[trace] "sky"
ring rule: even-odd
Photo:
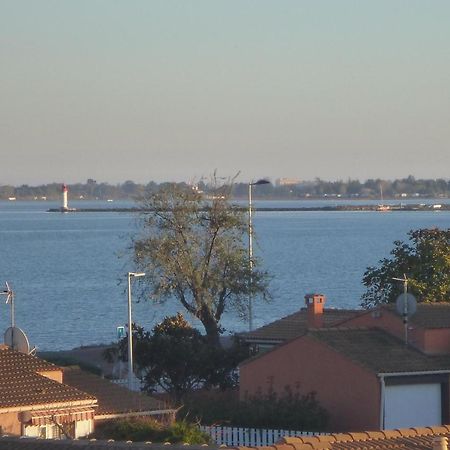
[[[0,184],[37,184],[53,182],[83,182],[90,178],[105,182],[194,181],[215,171],[229,177],[240,171],[238,181],[245,182],[264,177],[289,177],[301,179],[396,178],[412,175],[418,178],[450,178],[450,2],[446,0],[194,0],[0,0]]]

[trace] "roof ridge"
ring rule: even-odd
[[[365,326],[357,326],[345,327],[341,326],[337,325],[339,326],[328,327],[316,328],[309,328],[307,333],[312,332],[325,332],[346,331],[367,331],[378,330],[385,331],[380,328],[372,326],[373,327]]]

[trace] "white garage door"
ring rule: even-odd
[[[385,393],[385,429],[416,427],[423,426],[442,425],[441,384],[437,383],[435,384],[416,384],[406,385],[386,386]]]

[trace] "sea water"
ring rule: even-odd
[[[127,319],[126,272],[135,270],[132,259],[131,240],[140,230],[139,217],[131,213],[101,212],[60,214],[46,212],[48,208],[59,207],[55,202],[0,202],[0,291],[5,280],[9,282],[15,293],[15,323],[27,333],[31,345],[43,350],[69,349],[77,346],[111,342],[116,340],[117,326],[124,325]],[[254,215],[254,226],[256,237],[255,253],[260,257],[264,267],[271,275],[270,289],[273,299],[268,303],[255,298],[253,310],[255,328],[298,310],[304,303],[304,294],[312,292],[324,293],[327,298],[327,307],[346,308],[358,308],[364,288],[361,281],[367,266],[376,265],[381,258],[389,256],[394,240],[406,240],[408,230],[426,227],[450,228],[450,212],[441,211],[391,212],[341,212],[325,211],[303,212],[294,211],[272,212],[257,211]],[[133,320],[149,329],[164,317],[183,310],[178,303],[169,301],[161,305],[139,299],[139,280],[133,281]],[[227,332],[248,330],[248,322],[241,320],[230,310],[223,316],[223,325]],[[7,329],[10,322],[10,307],[0,299],[0,333]],[[120,207],[133,205],[125,202],[104,203],[99,201],[74,203],[73,207]],[[288,204],[294,206],[326,206],[334,203],[330,202],[293,202]],[[286,202],[256,202],[257,206],[286,207]]]

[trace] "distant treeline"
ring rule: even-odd
[[[313,181],[305,181],[294,184],[269,184],[257,186],[253,190],[254,198],[273,199],[297,199],[330,197],[343,198],[372,198],[379,199],[382,191],[384,198],[438,197],[450,197],[450,180],[440,179],[415,179],[412,175],[406,178],[394,180],[370,179],[364,182],[353,179],[333,181],[326,181],[318,178]],[[99,199],[103,200],[134,199],[145,192],[154,191],[169,183],[157,183],[139,184],[129,180],[115,185],[89,179],[84,183],[72,184],[68,186],[70,199]],[[23,185],[18,187],[7,185],[0,185],[0,200],[14,198],[18,200],[38,200],[42,199],[55,200],[61,197],[61,183],[52,183],[38,186]],[[248,183],[234,183],[232,191],[235,198],[246,198],[248,194]],[[206,182],[200,182],[193,187],[207,194],[214,195],[214,188]]]

